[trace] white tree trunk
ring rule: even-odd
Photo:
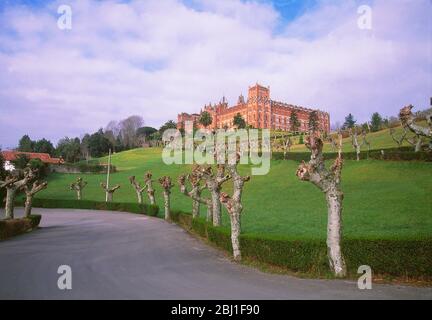
[[[32,205],[33,195],[26,195],[25,207],[24,212],[25,210],[25,217],[29,217],[31,215]]]
[[[231,238],[233,253],[233,257],[235,261],[240,261],[241,259],[240,235],[241,231],[241,226],[240,213],[236,212],[234,212],[234,213],[230,215],[231,231]]]
[[[342,207],[342,196],[334,187],[326,192],[326,197],[328,208],[328,216],[327,239],[328,255],[329,259],[329,263],[331,267],[334,271],[335,275],[339,277],[346,277],[346,267],[341,248],[341,237],[342,223],[341,219]]]
[[[5,209],[5,219],[14,219],[14,203],[16,192],[16,188],[14,187],[8,187],[7,190],[6,200]]]
[[[170,193],[169,191],[165,191],[163,192],[164,198],[164,204],[165,216],[165,220],[169,221],[171,220],[170,207]]]

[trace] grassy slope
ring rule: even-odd
[[[392,138],[390,134],[389,129],[385,129],[380,131],[371,133],[367,135],[367,139],[371,144],[371,149],[379,149],[396,148],[398,147],[396,143]],[[355,151],[352,146],[350,137],[343,140],[343,152],[351,152]],[[296,152],[306,152],[307,150],[303,143],[303,145],[294,145],[291,149],[291,151]],[[395,137],[398,138],[402,135],[403,131],[402,127],[393,128],[396,130]],[[326,152],[332,152],[331,146],[329,143],[325,143],[324,150]],[[413,137],[415,135],[413,133],[409,132],[406,137],[409,138]],[[411,146],[405,139],[402,146]],[[361,150],[367,150],[367,146],[362,146]],[[362,138],[359,134],[359,143],[362,143]]]
[[[405,238],[430,236],[432,232],[432,199],[430,195],[432,191],[432,164],[416,162],[389,162],[364,160],[359,162],[347,161],[343,173],[343,188],[345,193],[344,208],[344,234],[348,237],[384,238],[401,237]],[[245,233],[270,234],[296,238],[325,238],[327,214],[325,201],[322,193],[310,183],[298,181],[295,176],[296,162],[282,161],[272,161],[270,173],[265,176],[253,176],[251,182],[247,183],[244,194],[243,230]],[[121,171],[112,175],[111,184],[119,183],[122,187],[114,194],[114,200],[121,202],[136,202],[136,196],[128,181],[129,175],[135,175],[142,181],[143,174],[148,170],[153,171],[155,180],[162,175],[170,175],[176,181],[179,174],[188,171],[190,167],[186,165],[164,165],[161,160],[160,149],[137,149],[113,155],[113,163]],[[74,199],[75,195],[67,186],[78,176],[71,174],[54,174],[49,177],[49,188],[38,194],[38,197],[49,198]],[[84,191],[84,199],[103,200],[105,195],[98,184],[105,179],[105,175],[88,174],[82,175],[89,184]],[[190,211],[191,205],[190,199],[180,194],[177,186],[173,188],[172,201],[173,208]],[[155,182],[158,204],[162,207],[160,183]],[[249,167],[242,167],[243,174],[250,174]],[[223,224],[228,225],[228,217],[224,211]],[[230,184],[226,188],[229,192]]]

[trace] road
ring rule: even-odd
[[[159,219],[131,214],[102,211],[52,209],[34,209],[34,213],[44,214],[39,230],[0,242],[0,299],[432,299],[432,288],[421,288],[393,285],[373,285],[372,290],[359,290],[355,281],[300,279],[292,276],[267,274],[252,268],[234,263],[223,253],[202,243],[177,226]],[[57,270],[60,265],[69,265],[72,270],[72,290],[60,290],[57,286],[58,277]],[[23,211],[17,208],[18,217]]]

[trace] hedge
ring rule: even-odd
[[[360,265],[367,265],[371,267],[374,274],[386,275],[397,277],[432,279],[432,238],[427,239],[414,239],[410,240],[396,239],[389,240],[369,239],[344,239],[342,245],[349,275],[357,276],[357,270]],[[331,276],[327,258],[327,249],[325,240],[311,239],[303,239],[299,240],[267,235],[242,234],[240,238],[242,256],[263,263],[288,269],[292,271],[320,276]],[[229,227],[214,227],[201,218],[193,219],[190,214],[175,210],[172,214],[172,220],[186,229],[203,237],[221,249],[232,252]]]
[[[416,152],[412,151],[412,148],[407,149],[403,148],[396,148],[394,149],[384,149],[384,154],[381,153],[381,150],[361,151],[360,155],[360,159],[388,160],[395,161],[432,161],[432,152],[423,152],[425,151]],[[304,161],[310,160],[310,152],[287,152],[286,157],[287,160]],[[343,152],[343,158],[349,160],[356,160],[356,152]],[[271,157],[275,160],[284,160],[284,152],[273,152]],[[324,153],[325,159],[335,159],[337,156],[337,152]]]
[[[2,240],[21,234],[28,232],[38,227],[41,220],[41,215],[31,215],[31,216],[23,218],[4,220],[0,220],[0,240]]]
[[[88,200],[62,199],[49,199],[35,198],[33,201],[33,207],[46,208],[58,208],[81,209],[101,210],[120,211],[141,214],[152,216],[157,216],[160,208],[156,205],[133,203],[127,203],[105,202]],[[22,201],[18,204],[22,205]]]

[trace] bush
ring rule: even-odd
[[[352,276],[357,276],[357,270],[360,265],[369,265],[374,273],[399,277],[421,278],[432,279],[432,238],[428,239],[395,240],[363,239],[344,239],[342,245],[347,264],[348,274]],[[321,276],[331,276],[327,256],[327,249],[325,240],[309,239],[291,239],[268,235],[242,234],[240,238],[243,257],[252,259],[256,261],[288,269],[293,271]],[[178,223],[184,228],[205,238],[218,247],[232,253],[230,230],[225,227],[215,227],[208,223],[202,218],[192,219],[190,214],[177,211],[172,216],[173,221]]]
[[[126,203],[106,202],[87,200],[75,200],[67,199],[69,200],[57,199],[45,199],[35,198],[33,201],[33,207],[46,208],[60,208],[81,209],[102,210],[121,211],[140,214],[143,214],[151,216],[157,216],[159,211],[159,207],[155,205],[132,203]]]
[[[0,240],[2,240],[21,234],[25,233],[34,229],[38,226],[41,220],[41,215],[32,215],[28,218],[24,218],[5,220],[0,220]]]

